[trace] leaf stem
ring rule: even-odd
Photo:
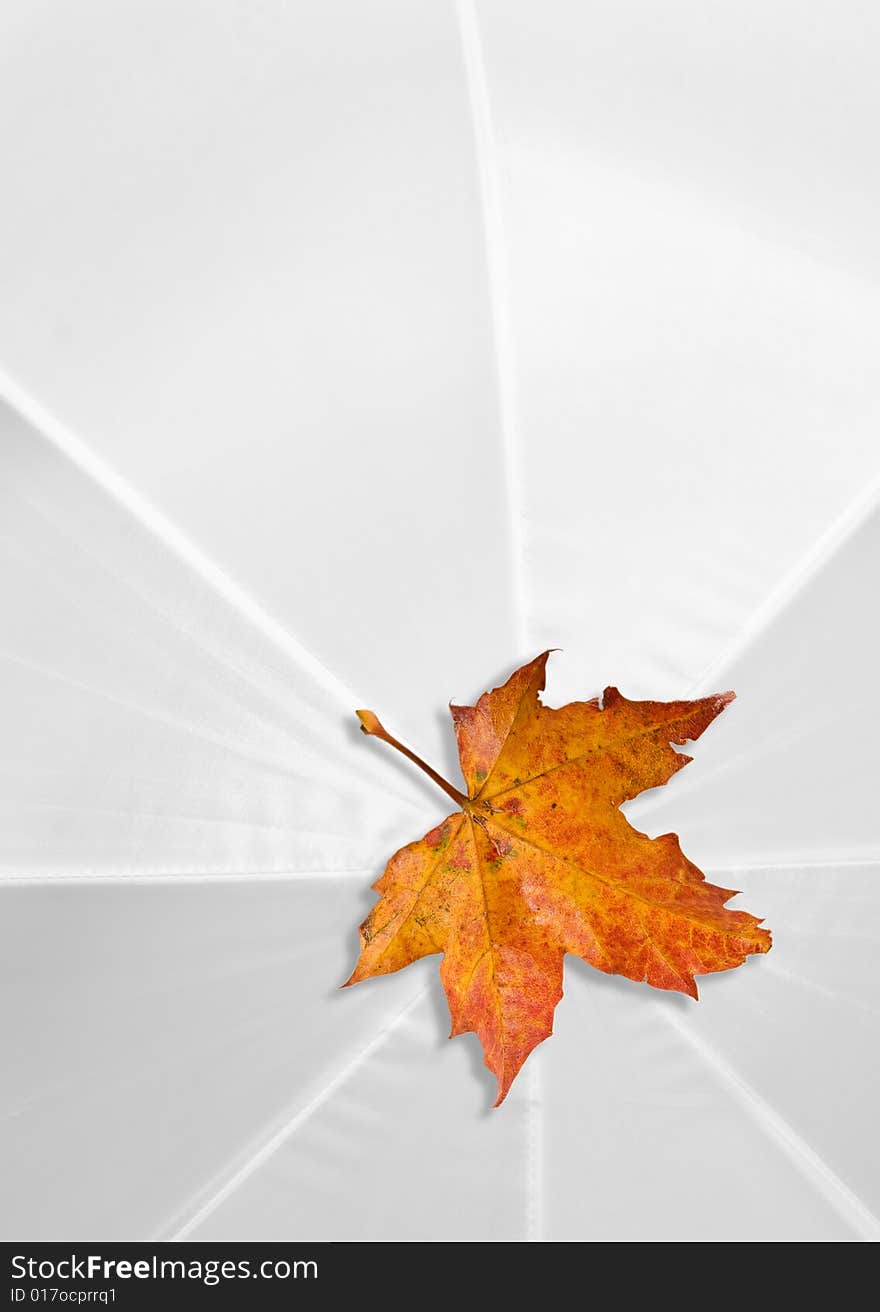
[[[445,779],[421,758],[387,732],[373,712],[359,709],[356,713],[361,722],[361,730],[368,735],[376,736],[388,743],[410,760],[432,779],[459,807],[469,806],[470,799]]]

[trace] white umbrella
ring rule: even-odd
[[[876,765],[878,628],[878,180],[873,158],[879,19],[855,3],[644,4],[380,3],[39,5],[10,2],[0,16],[0,135],[5,183],[0,219],[2,698],[3,1236],[8,1238],[853,1240],[879,1236],[875,965],[880,884]],[[435,960],[344,992],[371,883],[389,855],[445,815],[443,796],[358,732],[353,708],[366,705],[446,774],[455,768],[445,701],[470,699],[545,646],[558,646],[546,699],[553,705],[616,684],[632,698],[736,688],[739,699],[696,747],[693,766],[627,812],[648,833],[679,832],[686,853],[774,930],[772,954],[702,983],[700,1004],[601,975],[569,957],[555,1034],[532,1058],[500,1111],[473,1035],[451,1042]]]

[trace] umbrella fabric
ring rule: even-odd
[[[854,3],[704,5],[627,0],[602,14],[567,3],[370,4],[110,4],[90,0],[73,11],[13,2],[0,15],[0,140],[5,182],[0,218],[0,575],[3,596],[0,893],[3,987],[3,1237],[13,1239],[855,1240],[880,1237],[875,989],[880,863],[876,781],[879,513],[876,121],[879,20]],[[446,814],[443,796],[358,731],[353,708],[368,705],[445,774],[456,769],[445,701],[471,699],[545,646],[555,646],[547,702],[594,695],[608,682],[637,698],[736,688],[738,699],[694,750],[694,765],[626,812],[647,833],[679,832],[686,852],[775,931],[772,954],[702,983],[700,1004],[596,973],[570,957],[554,1036],[533,1056],[499,1112],[473,1035],[452,1042],[435,960],[344,992],[373,880],[390,854]]]

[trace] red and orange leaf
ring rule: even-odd
[[[611,687],[598,699],[550,709],[540,702],[548,653],[544,652],[471,707],[451,707],[467,794],[459,791],[388,734],[372,712],[358,711],[364,732],[383,738],[426,771],[460,808],[422,838],[396,852],[375,887],[381,896],[361,928],[362,951],[349,983],[398,970],[424,956],[442,952],[441,976],[450,1007],[453,1035],[475,1030],[497,1080],[499,1104],[531,1050],[551,1033],[554,1009],[562,996],[563,954],[572,952],[600,970],[698,997],[694,976],[740,966],[748,955],[769,950],[770,935],[751,914],[725,908],[734,891],[713,887],[682,852],[674,833],[652,839],[631,827],[619,804],[667,781],[691,759],[671,746],[697,738],[735,696],[727,693],[691,701],[634,703]]]

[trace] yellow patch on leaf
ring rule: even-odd
[[[666,782],[691,759],[671,746],[697,738],[735,696],[729,692],[692,701],[634,703],[611,687],[598,699],[550,709],[539,702],[549,653],[545,652],[471,707],[451,706],[467,794],[459,791],[390,735],[371,711],[358,711],[364,732],[384,739],[424,770],[461,808],[422,838],[397,851],[374,886],[381,896],[361,928],[362,951],[349,983],[398,970],[424,956],[442,952],[441,976],[452,1016],[452,1035],[474,1030],[497,1080],[499,1104],[532,1049],[551,1034],[554,1009],[562,995],[563,955],[569,951],[602,971],[698,997],[694,976],[728,969],[771,947],[770,935],[751,914],[725,908],[734,892],[712,886],[682,852],[674,833],[652,839],[633,828],[619,810],[621,803]]]

